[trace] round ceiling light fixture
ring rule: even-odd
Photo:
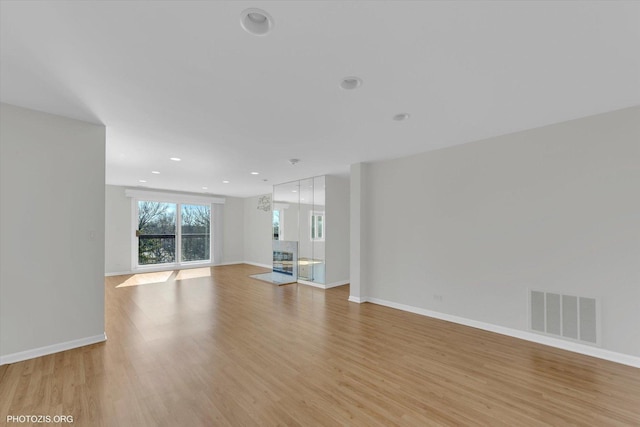
[[[393,120],[398,121],[402,121],[406,120],[410,118],[410,114],[408,113],[400,113],[393,116]]]
[[[259,36],[263,36],[270,32],[274,25],[273,18],[268,13],[263,10],[255,8],[250,8],[243,11],[240,18],[241,25],[244,30],[253,35]]]
[[[342,79],[340,86],[343,89],[347,90],[351,90],[359,88],[362,84],[362,80],[358,77],[354,76],[350,76]]]

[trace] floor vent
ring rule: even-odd
[[[530,330],[593,344],[598,344],[598,323],[596,303],[596,299],[583,297],[566,295],[532,290],[530,294]]]

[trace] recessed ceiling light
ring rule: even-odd
[[[297,190],[292,190],[293,193],[297,193]]]
[[[393,119],[396,121],[402,121],[406,120],[410,118],[410,114],[408,113],[401,113],[393,116]]]
[[[231,182],[227,180],[223,180],[223,182],[222,180],[223,184],[227,184]]]
[[[259,172],[251,172],[251,175],[259,175]]]
[[[150,172],[153,174],[160,174],[160,172],[158,171],[154,171],[156,170]]]
[[[205,186],[202,187],[203,190],[207,190],[209,188]]]
[[[138,181],[141,183],[145,183],[148,181],[144,180],[142,180],[142,179]]]
[[[348,90],[352,90],[358,88],[362,85],[362,81],[359,77],[351,76],[350,77],[346,77],[341,81],[340,86],[343,89]]]
[[[178,162],[181,161],[181,158],[173,157],[171,157],[170,160]]]
[[[264,36],[273,28],[274,24],[273,18],[268,13],[263,10],[255,8],[250,8],[243,11],[240,18],[241,25],[244,30],[253,35],[260,36]]]

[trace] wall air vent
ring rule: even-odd
[[[530,329],[534,331],[591,344],[599,344],[599,319],[596,299],[591,298],[531,290],[529,295]]]

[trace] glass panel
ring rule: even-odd
[[[325,177],[321,176],[273,186],[273,239],[288,242],[297,242],[298,256],[298,275],[300,279],[312,281],[318,283],[325,283],[325,241],[326,229],[325,206]],[[278,245],[274,241],[274,248]]]
[[[278,240],[291,241],[299,241],[299,222],[298,218],[299,210],[299,184],[296,180],[295,182],[287,183],[274,186],[273,203],[273,210],[278,212],[279,221]]]
[[[317,227],[317,231],[316,238],[319,239],[323,239],[323,215],[317,215],[316,218]]]
[[[313,240],[313,256],[314,260],[313,271],[313,282],[325,284],[325,244],[326,230],[325,207],[325,176],[314,177],[313,191],[314,189],[314,203],[313,210],[316,214],[316,239]]]
[[[299,212],[300,228],[298,250],[298,277],[301,279],[311,281],[313,280],[313,249],[311,228],[313,227],[313,178],[299,180]]]
[[[273,210],[272,226],[273,234],[273,240],[281,240],[280,225],[280,211],[278,210]]]
[[[311,238],[312,240],[316,238],[316,220],[315,216],[313,216],[311,222]]]
[[[176,262],[176,205],[171,203],[156,202],[148,201],[138,201],[138,265],[147,265],[171,263]]]
[[[181,261],[205,261],[210,259],[210,226],[211,210],[209,205],[199,205],[183,204],[181,207]]]

